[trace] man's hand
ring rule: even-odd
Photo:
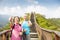
[[[31,26],[32,25],[31,21],[28,21],[28,25]]]
[[[25,28],[24,30],[23,28],[23,32],[26,32]]]

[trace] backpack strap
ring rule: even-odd
[[[21,24],[18,25],[21,26]]]
[[[13,30],[15,26],[15,23],[12,28]],[[18,25],[21,26],[21,24]]]
[[[15,23],[12,28],[13,30],[15,26]]]
[[[12,35],[12,30],[14,29],[15,25],[14,23],[12,27],[10,38]]]

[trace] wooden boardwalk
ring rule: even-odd
[[[34,14],[31,14],[31,20],[32,24],[30,36],[31,40],[60,40],[60,32],[51,30],[47,30],[43,28],[42,28],[37,24],[35,20],[37,19],[34,18]],[[9,40],[10,38],[11,30],[5,30],[1,32],[0,33],[0,40]]]

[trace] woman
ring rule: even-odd
[[[17,16],[15,16],[14,19],[14,23],[12,23],[12,19],[13,21],[12,17],[9,18],[10,24],[12,31],[11,36],[11,40],[22,40],[22,28],[20,23],[19,25],[19,20],[21,19]]]

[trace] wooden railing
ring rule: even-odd
[[[39,26],[38,25],[37,23],[35,27],[36,27],[36,30],[38,34],[39,40],[60,40],[60,32],[51,30],[47,30],[42,28]]]
[[[12,30],[5,30],[1,32],[0,33],[0,40],[10,40],[10,31]]]
[[[43,28],[42,28],[37,24],[36,20],[35,15],[31,15],[34,16],[33,18],[35,25],[36,30],[38,34],[39,40],[60,40],[60,32],[51,30],[47,30]]]
[[[39,40],[60,40],[60,32],[55,31],[51,30],[47,30],[42,28],[36,24],[36,30],[38,34]]]

